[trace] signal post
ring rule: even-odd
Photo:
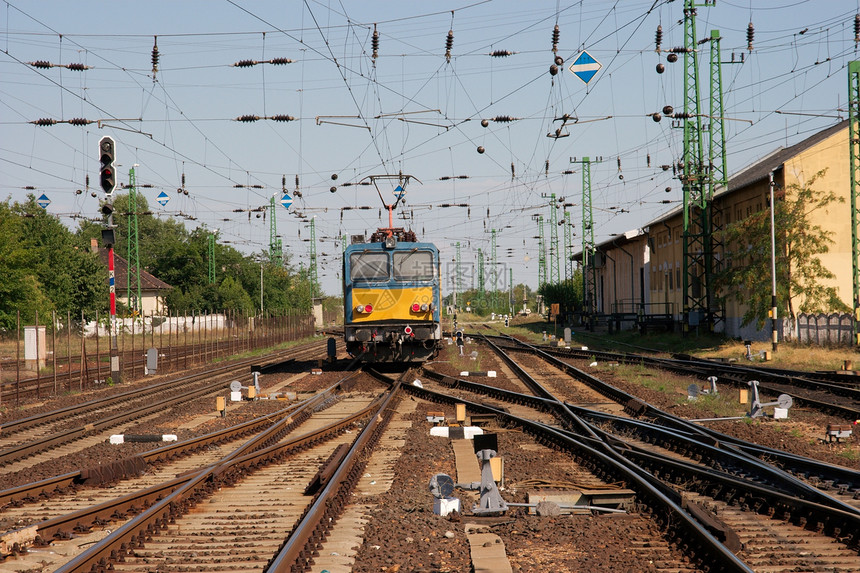
[[[117,336],[115,268],[114,263],[115,226],[113,222],[113,193],[116,187],[115,156],[115,141],[109,136],[100,138],[99,148],[100,174],[99,178],[101,187],[105,194],[105,199],[101,206],[101,213],[107,217],[107,225],[102,230],[102,242],[108,250],[108,259],[110,302],[110,374],[112,383],[117,384],[121,383],[121,375]]]

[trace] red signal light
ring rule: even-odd
[[[366,306],[365,304],[364,311],[367,315],[368,314],[372,313],[373,310],[373,306],[371,304],[367,304]]]
[[[413,303],[413,304],[411,307],[412,312],[419,312],[421,309],[420,305],[417,303]]]

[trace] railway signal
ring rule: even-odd
[[[100,185],[107,196],[112,195],[116,187],[116,179],[114,161],[115,163],[115,142],[110,136],[105,136],[100,139],[99,144],[100,176]]]

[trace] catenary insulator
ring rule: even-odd
[[[181,175],[181,184],[184,189],[186,182],[186,177],[184,173],[184,171]]]
[[[448,62],[450,62],[451,55],[451,51],[453,47],[454,34],[452,29],[449,29],[446,39],[446,51],[445,55]]]
[[[68,70],[75,71],[84,71],[92,68],[81,63],[70,63],[65,66]]]
[[[51,63],[47,61],[43,61],[39,61],[29,62],[29,66],[30,65],[37,68],[44,69],[48,69],[53,67],[55,66]]]
[[[560,30],[558,25],[556,24],[554,27],[552,34],[552,52],[557,53],[558,48],[558,44],[560,36]]]
[[[549,159],[545,160],[545,175],[547,175],[548,177],[549,165]]]
[[[498,122],[511,122],[517,120],[517,118],[509,116],[503,115],[499,116],[496,116],[492,118],[493,121]]]
[[[379,34],[376,27],[376,24],[374,24],[374,30],[372,36],[371,44],[372,48],[372,58],[375,62],[378,56],[379,40]]]
[[[236,118],[236,121],[245,122],[254,122],[258,121],[261,117],[254,115],[243,115]]]
[[[56,124],[57,122],[56,120],[49,118],[40,118],[40,119],[30,122],[31,123],[40,126],[51,126]]]
[[[621,165],[621,161],[620,157],[617,157],[617,167],[620,172],[622,166]]]
[[[854,39],[855,45],[860,43],[860,13],[856,13],[854,19]]]
[[[284,175],[282,175],[282,191],[286,192],[286,176]]]
[[[678,58],[678,54],[673,52],[668,54],[667,59],[668,62],[673,63],[677,62]]]
[[[295,117],[288,115],[279,114],[279,115],[270,116],[269,119],[280,122],[287,122],[295,120]]]
[[[67,121],[70,125],[79,126],[83,126],[88,125],[92,123],[94,123],[94,121],[85,119],[86,118],[73,118]]]
[[[516,178],[515,177],[515,166],[513,162],[511,164],[511,169],[512,179]]]
[[[651,167],[651,158],[650,154],[647,154],[646,157],[646,163],[647,167]]]
[[[674,111],[674,109],[671,105],[667,105],[663,107],[663,113],[667,115],[671,115]]]
[[[254,60],[242,60],[233,64],[234,67],[250,67],[255,66],[258,62]]]
[[[151,56],[152,70],[153,78],[154,80],[158,70],[158,65],[160,56],[157,44],[157,36],[154,36],[154,45],[152,49]]]
[[[488,54],[492,57],[505,57],[510,56],[514,54],[515,53],[507,50],[496,50]]]
[[[747,41],[748,45],[747,47],[749,52],[753,51],[754,33],[754,27],[752,22],[749,22],[747,30]]]
[[[88,190],[90,182],[90,181],[88,173],[85,178],[85,185]]]
[[[281,57],[277,58],[274,58],[269,61],[273,65],[284,65],[294,63],[294,60],[288,58]]]
[[[655,41],[656,49],[655,51],[659,53],[661,50],[662,41],[663,33],[662,25],[658,25],[655,35]]]

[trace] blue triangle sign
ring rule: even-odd
[[[287,210],[292,205],[293,201],[292,197],[288,194],[286,193],[282,196],[281,203]]]
[[[169,197],[163,190],[157,197],[157,202],[163,206],[167,206],[166,205],[169,201]]]
[[[37,200],[37,204],[44,209],[46,209],[51,202],[51,201],[47,196],[47,195],[43,193]]]

